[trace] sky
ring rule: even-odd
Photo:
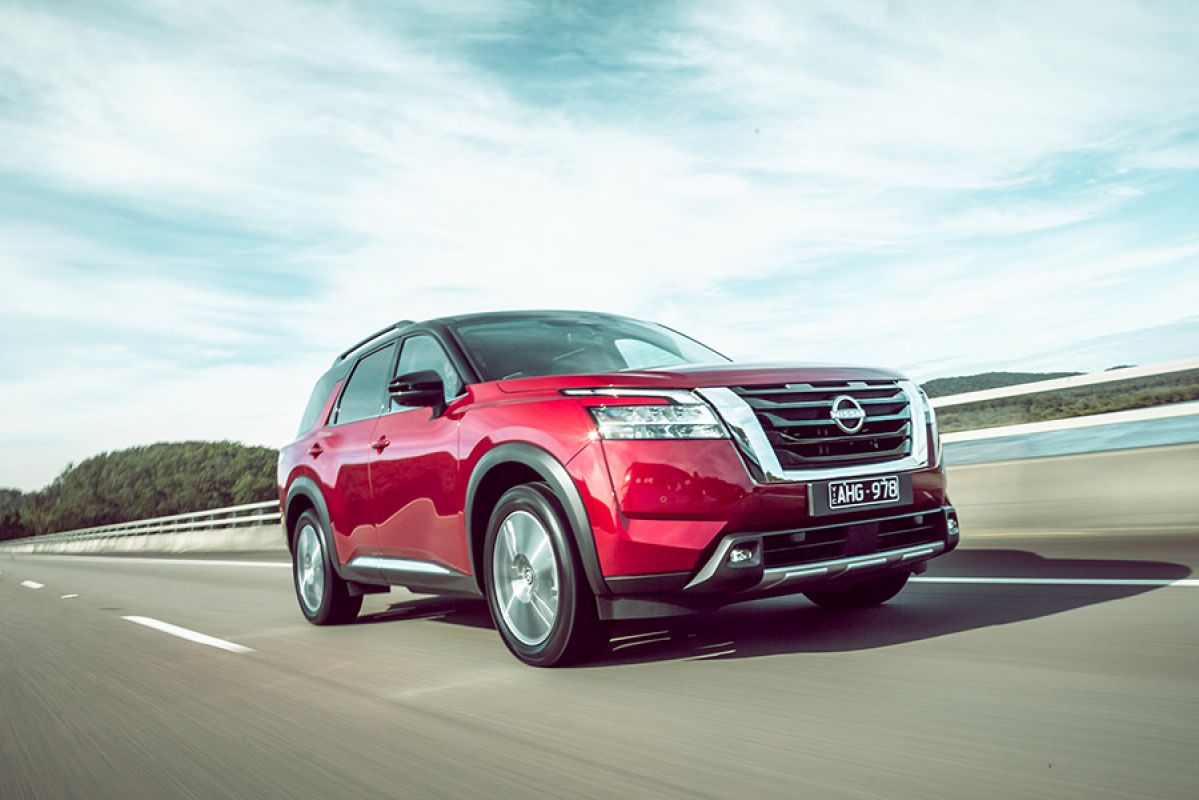
[[[919,379],[997,369],[1092,370],[1199,355],[1199,6],[1190,2],[681,2],[675,3],[391,2],[19,0],[0,4],[0,484],[34,490],[89,454],[162,440],[227,439],[276,446],[290,441],[313,382],[343,347],[394,320],[508,308],[589,308],[666,322],[741,360],[833,361],[899,367]]]

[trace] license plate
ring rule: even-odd
[[[910,479],[904,480],[907,476],[890,475],[831,481],[821,484],[812,484],[810,492],[812,515],[819,515],[860,508],[905,504],[911,502],[911,492]]]

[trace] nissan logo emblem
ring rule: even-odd
[[[847,395],[840,395],[833,400],[830,412],[831,418],[842,431],[849,434],[857,433],[862,429],[865,423],[866,413],[857,400]]]

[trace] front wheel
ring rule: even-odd
[[[568,535],[569,525],[551,488],[540,482],[513,487],[500,498],[492,513],[485,542],[484,565],[487,597],[493,620],[506,645],[517,658],[530,665],[548,667],[586,658],[606,643],[608,626],[598,619],[595,599],[579,566]]]
[[[346,582],[336,573],[321,533],[321,524],[317,516],[311,511],[306,511],[297,519],[295,540],[293,548],[293,581],[301,610],[307,620],[316,625],[342,624],[353,620],[359,613],[363,600],[362,595],[350,596]]]
[[[805,593],[809,600],[822,607],[832,609],[858,609],[880,605],[891,599],[903,589],[909,577],[908,572],[896,575],[889,575],[843,588],[814,590]]]

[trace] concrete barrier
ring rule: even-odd
[[[1199,533],[1199,445],[1175,445],[1163,447],[964,465],[949,468],[949,495],[960,512],[964,537],[974,533],[1090,532],[1173,533]]]

